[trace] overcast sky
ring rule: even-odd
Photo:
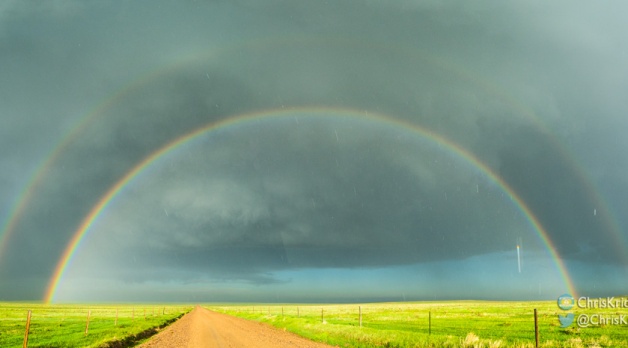
[[[55,1],[2,1],[0,10],[0,241],[0,300],[40,300],[69,241],[89,213],[110,188],[152,153],[198,128],[245,114],[254,116],[202,134],[153,161],[122,189],[95,221],[65,271],[55,301],[359,301],[433,299],[553,299],[569,289],[552,254],[559,256],[580,295],[625,295],[628,284],[628,221],[627,132],[628,44],[624,2],[518,2],[484,1],[443,4],[435,1],[120,1],[107,3],[59,0]],[[456,149],[471,153],[512,189],[545,229],[555,248],[550,251],[513,197],[491,175]],[[519,272],[516,245],[521,243]]]

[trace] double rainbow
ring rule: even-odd
[[[150,154],[129,171],[108,190],[91,210],[74,233],[55,269],[46,291],[44,301],[49,304],[54,301],[57,290],[64,277],[65,272],[72,262],[74,256],[93,224],[111,203],[114,198],[135,178],[148,167],[170,152],[191,141],[203,135],[208,135],[220,129],[242,123],[280,117],[292,117],[298,114],[325,116],[331,115],[338,117],[367,119],[403,128],[426,140],[434,143],[447,150],[483,173],[505,193],[509,196],[536,232],[548,250],[569,293],[576,294],[574,286],[563,262],[557,254],[554,246],[547,232],[522,199],[506,182],[476,156],[449,139],[433,133],[426,129],[416,125],[380,114],[366,113],[357,110],[337,108],[287,108],[266,110],[244,114],[208,124],[192,131],[174,140]]]
[[[0,262],[10,238],[51,165],[55,162],[91,122],[99,117],[126,95],[142,87],[156,78],[184,66],[218,58],[264,49],[276,50],[296,44],[315,45],[333,45],[338,46],[351,45],[362,48],[369,47],[411,57],[422,64],[427,64],[452,74],[464,80],[471,81],[481,89],[501,100],[523,115],[540,130],[546,133],[571,167],[575,169],[574,174],[583,185],[596,209],[597,214],[600,220],[610,232],[621,255],[628,255],[622,249],[627,243],[612,212],[586,173],[565,148],[548,130],[531,109],[514,99],[493,83],[456,64],[420,51],[414,48],[385,43],[360,42],[344,39],[327,39],[292,37],[260,39],[242,43],[231,44],[204,52],[186,52],[173,63],[167,64],[133,79],[130,83],[101,103],[70,131],[40,164],[16,199],[0,229]],[[207,125],[177,139],[151,154],[131,170],[105,193],[83,221],[71,240],[56,268],[46,293],[46,300],[53,299],[55,290],[82,237],[87,231],[97,216],[110,202],[121,189],[147,166],[164,154],[191,139],[204,133],[239,122],[266,115],[275,111],[269,110],[238,116]],[[441,144],[484,172],[508,194],[538,232],[554,258],[568,287],[573,288],[565,269],[544,229],[521,198],[498,176],[472,154],[446,138],[432,134],[417,125],[388,118],[385,121],[409,129],[426,138]],[[382,120],[382,115],[376,116],[371,113],[371,117]],[[343,112],[355,113],[346,108]]]

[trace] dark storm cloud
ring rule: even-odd
[[[215,106],[218,102],[225,109],[239,110],[240,106],[222,96],[231,86],[234,95],[253,100],[243,87],[213,73],[209,82],[206,77],[194,80],[181,76],[167,76],[132,95],[132,101],[125,97],[103,115],[97,115],[93,123],[81,131],[57,161],[49,168],[38,192],[38,199],[34,200],[15,233],[16,243],[25,242],[25,246],[13,248],[9,252],[9,257],[19,262],[22,248],[31,247],[40,255],[57,255],[79,223],[100,196],[134,165],[155,149],[201,125],[216,120],[219,112]],[[41,270],[41,266],[32,262],[32,267]],[[42,235],[41,226],[47,226],[46,233]],[[41,238],[46,238],[47,243],[41,243]]]
[[[628,72],[622,11],[590,5],[477,3],[473,5],[404,1],[392,4],[376,1],[324,4],[313,2],[219,2],[86,4],[72,1],[16,2],[0,4],[0,115],[0,189],[3,193],[0,218],[5,218],[31,174],[59,142],[90,110],[122,89],[124,93],[81,129],[47,170],[16,227],[6,253],[0,256],[0,276],[42,290],[58,257],[83,218],[112,185],[152,151],[200,126],[241,113],[271,108],[307,106],[335,106],[392,115],[444,135],[477,155],[521,195],[566,259],[622,264],[623,247],[606,220],[613,212],[602,211],[589,193],[598,186],[622,224],[628,185],[622,174],[628,167],[623,158],[626,104],[623,98]],[[258,132],[228,133],[202,154],[195,146],[172,168],[148,172],[127,189],[136,195],[120,195],[90,235],[104,248],[80,259],[106,273],[103,256],[119,269],[127,262],[134,266],[122,278],[150,281],[159,276],[151,268],[155,263],[173,279],[192,280],[199,277],[264,283],[281,282],[271,274],[280,270],[339,267],[381,267],[437,260],[455,260],[510,249],[517,236],[535,239],[521,215],[482,174],[455,157],[369,130],[347,129],[336,138],[330,125],[311,123],[309,133],[259,124]],[[14,298],[24,292],[3,288],[1,297]],[[583,181],[580,164],[596,185]]]
[[[601,259],[621,257],[621,250],[617,251],[612,248],[615,236],[593,211],[596,203],[589,196],[588,188],[583,186],[579,173],[574,173],[577,168],[570,167],[556,150],[552,148],[551,144],[538,133],[522,131],[515,136],[522,139],[513,139],[514,144],[528,143],[525,147],[519,146],[515,147],[503,146],[500,172],[506,180],[519,189],[524,200],[534,207],[537,215],[549,231],[562,231],[551,234],[560,254],[566,257],[571,257],[576,255],[584,245],[597,250],[596,257]]]
[[[375,127],[354,121],[327,121],[298,116],[297,121],[290,117],[232,127],[193,147],[187,146],[149,168],[119,196],[83,244],[86,248],[80,255],[90,255],[93,264],[77,266],[92,271],[106,265],[119,264],[118,268],[135,269],[136,278],[154,280],[152,269],[166,266],[188,270],[182,276],[186,278],[194,274],[220,279],[230,278],[266,283],[270,278],[259,276],[281,270],[311,268],[378,267],[455,258],[460,259],[487,251],[508,249],[516,237],[516,230],[526,231],[526,224],[512,205],[504,207],[501,192],[479,173],[468,175],[474,168],[449,153],[405,130],[379,124]]]

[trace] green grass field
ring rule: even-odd
[[[575,322],[567,329],[560,328],[558,314],[565,314],[557,306],[556,301],[535,302],[459,301],[445,302],[390,303],[353,305],[245,305],[207,306],[207,308],[240,317],[266,323],[311,339],[341,347],[535,347],[534,312],[536,307],[538,315],[539,339],[540,347],[628,347],[628,325],[604,325],[579,329]],[[628,309],[584,309],[573,308],[576,317],[580,314],[628,315]],[[362,313],[362,327],[358,326],[360,306]]]
[[[339,305],[252,304],[242,305],[205,305],[210,309],[252,320],[264,322],[314,340],[341,347],[535,347],[533,309],[537,309],[541,347],[628,347],[628,325],[602,325],[580,329],[575,323],[566,329],[561,328],[557,315],[564,314],[557,306],[555,301],[536,302],[456,301],[439,302],[387,303]],[[148,304],[122,305],[54,305],[11,303],[0,303],[0,347],[22,347],[28,309],[32,313],[28,347],[128,347],[142,342],[159,327],[168,323],[190,310],[193,306]],[[628,315],[628,308],[601,309],[585,309],[574,308],[568,312],[579,314]],[[85,336],[85,328],[88,310],[90,314],[89,332]],[[362,313],[362,328],[359,322],[360,308]],[[116,310],[118,317],[116,326]]]
[[[89,305],[85,304],[61,305],[53,305],[18,303],[0,303],[0,347],[23,347],[27,315],[28,310],[31,310],[31,322],[28,340],[28,347],[126,347],[142,341],[150,335],[155,333],[155,328],[165,325],[192,309],[193,306],[144,304],[126,305]],[[88,311],[90,311],[89,334],[85,335]]]

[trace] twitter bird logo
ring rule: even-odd
[[[573,313],[569,313],[565,315],[558,315],[558,318],[561,324],[561,328],[566,328],[570,326],[573,323],[574,319],[574,315]]]

